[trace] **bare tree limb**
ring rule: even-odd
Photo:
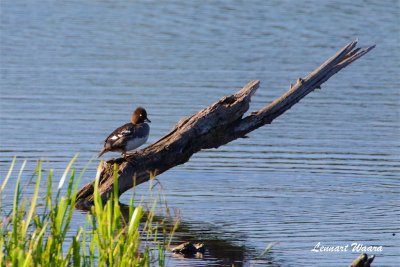
[[[217,148],[238,138],[244,137],[253,130],[270,123],[315,89],[320,89],[322,84],[339,71],[370,51],[376,46],[365,48],[356,48],[357,41],[353,41],[344,47],[333,56],[304,78],[299,78],[295,84],[290,87],[288,91],[268,105],[257,111],[243,118],[250,106],[250,101],[260,84],[258,80],[251,81],[235,94],[230,96],[224,97],[217,102],[189,117],[181,120],[171,132],[153,144],[141,150],[135,152],[126,158],[120,158],[106,162],[102,162],[101,168],[99,188],[103,200],[107,199],[110,192],[113,192],[113,164],[118,164],[119,186],[118,191],[120,195],[134,186],[146,182],[153,176],[161,174],[169,169],[188,161],[193,154],[203,149]],[[79,192],[77,198],[77,207],[82,208],[90,206],[93,200],[94,181],[83,187]]]

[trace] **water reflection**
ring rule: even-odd
[[[188,255],[177,254],[169,252],[170,256],[174,258],[170,260],[173,266],[187,266],[187,263],[184,259],[190,258],[197,259],[190,263],[190,266],[233,266],[237,267],[248,266],[251,261],[252,266],[260,265],[261,266],[281,266],[273,262],[273,254],[270,252],[257,260],[250,260],[261,254],[246,245],[241,245],[236,241],[243,238],[238,236],[230,240],[225,239],[221,234],[224,230],[217,226],[204,222],[185,222],[180,219],[179,223],[170,246],[174,247],[185,242],[200,243],[204,244],[206,248],[204,254]],[[164,222],[166,227],[171,231],[176,221],[170,216],[164,216],[156,215],[152,221]],[[129,206],[120,202],[122,214],[125,221],[129,221]],[[142,219],[147,219],[146,216]]]

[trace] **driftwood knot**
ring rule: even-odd
[[[300,85],[302,85],[304,82],[305,81],[301,78],[298,78],[296,83]]]

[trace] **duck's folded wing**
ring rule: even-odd
[[[131,127],[131,124],[129,123],[120,127],[115,130],[105,139],[105,143],[113,144],[116,143],[120,143],[128,136],[132,135],[133,130],[134,132],[134,127]]]
[[[149,126],[146,124],[135,125],[131,124],[127,124],[122,126],[114,131],[113,133],[109,135],[105,142],[105,146],[108,146],[112,148],[125,147],[130,140],[134,144],[130,144],[128,148],[137,147],[141,145],[146,142],[148,137],[149,131]]]

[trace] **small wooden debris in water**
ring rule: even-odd
[[[199,253],[202,257],[202,253],[203,255],[205,251],[205,247],[204,243],[199,243],[185,242],[173,248],[172,249],[171,251],[176,254],[180,254],[186,257],[190,257],[194,256]]]
[[[368,255],[364,253],[364,254],[361,255],[354,260],[349,267],[370,267],[375,257],[375,255],[368,257]]]

